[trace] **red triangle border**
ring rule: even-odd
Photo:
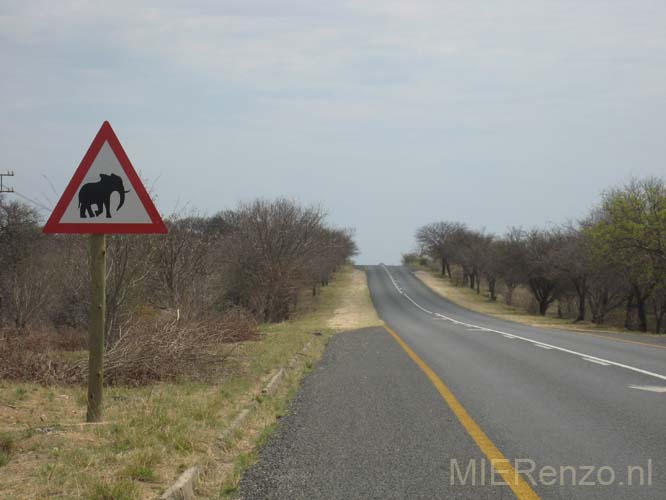
[[[51,234],[56,233],[81,234],[166,234],[168,230],[112,128],[109,122],[105,121],[92,142],[43,229],[43,233]],[[66,209],[73,199],[105,142],[109,144],[150,218],[151,223],[61,223],[60,221]]]

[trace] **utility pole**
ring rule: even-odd
[[[4,173],[0,173],[0,193],[10,193],[14,192],[14,188],[4,186],[3,182],[3,178],[6,177],[12,177],[15,175],[13,171],[8,171]]]

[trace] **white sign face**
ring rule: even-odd
[[[150,223],[151,219],[119,162],[108,143],[105,142],[92,164],[81,185],[76,195],[68,205],[61,219],[61,223]]]
[[[110,125],[105,121],[55,208],[44,229],[45,233],[166,233],[167,229]]]

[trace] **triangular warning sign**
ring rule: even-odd
[[[167,233],[167,229],[113,130],[109,123],[105,121],[93,141],[43,229],[43,233],[91,233],[100,234],[123,233]]]

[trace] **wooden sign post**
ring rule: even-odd
[[[87,407],[87,422],[95,422],[101,420],[102,414],[102,406],[103,376],[104,368],[103,364],[105,327],[106,293],[106,234],[90,234],[90,265],[92,289],[92,298],[90,308],[89,333],[89,361]]]
[[[89,352],[87,410],[87,422],[101,421],[103,410],[102,404],[103,398],[106,294],[106,234],[131,234],[166,233],[167,229],[108,121],[104,122],[52,213],[43,230],[44,233],[90,234],[90,251],[91,293],[89,328]]]

